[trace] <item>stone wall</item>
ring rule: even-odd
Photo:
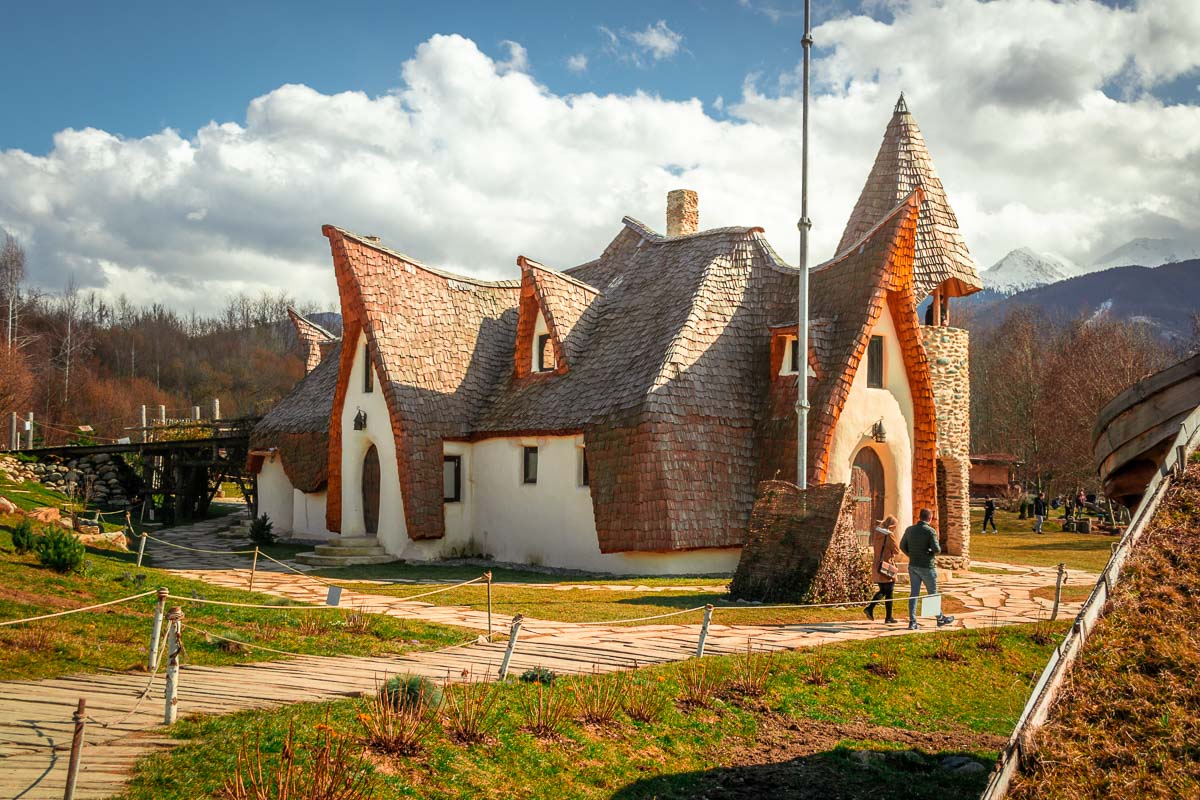
[[[937,443],[938,469],[938,515],[943,553],[966,564],[969,557],[970,525],[969,491],[970,483],[970,432],[969,335],[967,331],[950,327],[922,326],[921,333],[929,360],[938,429]]]
[[[812,486],[805,493],[789,481],[765,481],[760,484],[749,527],[749,534],[730,588],[731,597],[744,600],[802,602],[845,602],[866,599],[872,591],[867,564],[860,551],[853,523],[853,500],[846,484],[828,484]]]

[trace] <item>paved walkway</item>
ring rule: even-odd
[[[158,726],[162,717],[161,677],[154,680],[154,692],[132,715],[128,712],[148,682],[146,675],[105,673],[39,681],[0,682],[0,797],[60,799],[71,740],[71,714],[79,697],[87,697],[89,714],[111,726],[89,725],[77,798],[101,798],[119,792],[135,759],[174,744]],[[470,645],[397,657],[309,657],[225,667],[184,666],[180,684],[180,713],[224,713],[357,695],[374,688],[380,675],[408,673],[455,681],[470,675],[495,678],[506,644],[480,640]],[[510,672],[543,665],[561,673],[607,672],[685,659],[695,654],[698,624],[582,625],[527,618],[523,624]],[[967,604],[954,628],[1033,622],[1049,613],[1051,602],[1029,595],[1033,589],[1055,583],[1055,569],[980,565],[1014,571],[1003,574],[960,573],[943,577],[940,588]],[[790,625],[721,625],[718,610],[706,643],[706,654],[743,652],[749,638],[761,649],[793,649],[829,643],[910,634],[903,625],[888,627],[863,621]],[[460,606],[439,606],[361,592],[342,591],[342,605],[371,612],[453,625],[476,631],[486,631],[487,613]],[[218,585],[245,588],[249,580],[248,557],[190,553],[149,542],[154,565]],[[260,559],[254,590],[303,602],[324,603],[327,587],[317,581]],[[223,530],[230,523],[217,520],[155,534],[162,539],[201,549],[244,549],[244,543]],[[1068,583],[1093,583],[1097,576],[1071,570]],[[588,588],[630,590],[637,584],[615,583]],[[1079,603],[1066,603],[1060,611],[1069,618],[1078,612]],[[715,587],[698,582],[695,591],[710,591]],[[508,622],[495,619],[498,631]],[[930,620],[922,634],[934,630]]]

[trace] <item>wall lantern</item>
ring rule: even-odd
[[[874,424],[871,431],[871,436],[874,441],[878,443],[886,443],[886,432],[882,418]]]
[[[360,407],[353,421],[353,428],[357,431],[361,431],[366,429],[367,421],[367,415]]]

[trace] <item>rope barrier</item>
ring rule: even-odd
[[[628,619],[599,621],[564,623],[556,623],[546,620],[538,620],[538,622],[549,622],[552,624],[560,624],[576,626],[587,626],[610,625],[625,623],[646,621],[671,617],[702,611],[707,607],[705,605],[692,608],[657,615]]]
[[[315,576],[311,575],[265,553],[260,550],[259,555],[297,574],[326,586],[332,587],[338,585]]]
[[[227,550],[215,550],[189,547],[166,541],[150,535],[147,533],[142,533],[148,540],[157,542],[164,545],[182,550],[206,554],[227,555],[248,555],[253,554],[256,550],[241,550],[237,551]]]
[[[150,590],[142,593],[94,605],[17,620],[0,621],[0,626],[6,626],[19,624],[64,616],[72,614],[94,610],[142,598],[156,593],[156,590]]]
[[[152,693],[154,680],[161,667],[166,655],[167,648],[163,646],[167,637],[167,630],[165,627],[159,640],[159,656],[148,678],[146,686],[139,694],[134,704],[124,716],[117,720],[103,721],[89,714],[87,718],[105,728],[118,726],[123,724],[135,715],[140,706]]]
[[[171,595],[173,600],[204,604],[232,607],[261,609],[280,610],[347,610],[348,606],[334,606],[310,604],[286,605],[252,604],[214,600],[192,597]]]
[[[716,610],[764,610],[787,609],[832,608],[865,606],[873,603],[878,605],[884,602],[905,603],[912,599],[919,600],[944,596],[940,593],[932,594],[899,597],[893,598],[889,601],[883,600],[874,601],[870,600],[852,601],[840,603],[779,605],[713,605]]]

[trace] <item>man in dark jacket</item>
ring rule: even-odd
[[[1043,534],[1043,524],[1048,512],[1048,508],[1044,492],[1039,492],[1034,501],[1034,507],[1035,523],[1034,532],[1038,534]]]
[[[986,533],[986,529],[990,523],[994,533],[998,533],[994,517],[996,508],[995,500],[989,497],[985,500],[982,533]]]
[[[924,507],[919,513],[919,522],[906,529],[900,543],[900,549],[909,559],[910,594],[909,603],[909,630],[918,630],[917,615],[917,598],[920,594],[923,583],[928,595],[937,594],[937,585],[935,555],[941,551],[937,531],[931,526],[932,510]],[[938,628],[954,621],[954,617],[939,614],[937,618]]]

